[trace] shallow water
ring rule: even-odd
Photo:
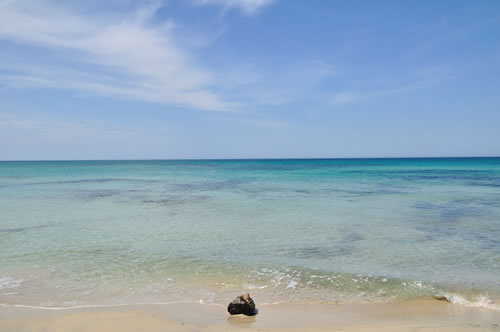
[[[499,302],[500,296],[500,158],[442,158],[434,159],[237,160],[217,161],[93,161],[59,162],[0,162],[0,303],[56,307],[98,304],[193,301],[224,303],[243,290],[248,290],[262,302],[294,301],[305,302],[344,302],[391,301],[421,296],[446,294],[457,301]]]

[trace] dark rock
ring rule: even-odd
[[[231,315],[242,314],[249,316],[253,316],[257,314],[257,312],[254,301],[253,300],[249,295],[250,294],[246,293],[240,296],[239,296],[232,301],[228,306],[228,311]]]
[[[447,302],[452,302],[445,296],[434,296],[432,297],[436,300]]]

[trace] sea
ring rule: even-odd
[[[225,305],[240,293],[249,292],[257,303],[384,303],[433,296],[444,296],[453,302],[500,311],[500,158],[389,158],[385,159],[283,159],[237,160],[15,161],[0,162],[0,304],[55,308],[151,303],[195,302]]]

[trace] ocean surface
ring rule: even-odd
[[[425,158],[418,159],[225,160],[187,161],[92,161],[0,162],[0,304],[37,306],[54,308],[79,306],[190,301],[225,304],[244,291],[248,291],[257,303],[296,302],[314,303],[381,302],[405,300],[421,296],[445,295],[454,302],[500,309],[500,158]]]

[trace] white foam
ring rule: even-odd
[[[268,285],[259,286],[251,284],[244,284],[243,287],[247,289],[264,289],[268,287]]]
[[[409,284],[409,287],[417,288],[418,289],[423,289],[424,287],[424,286],[421,281],[414,281]]]
[[[204,297],[199,300],[199,303],[202,304],[210,304],[214,303],[215,297],[216,297],[216,293],[212,292],[208,292]]]
[[[295,289],[297,284],[299,283],[295,282],[297,281],[291,280],[290,281],[286,287],[288,290],[288,288]]]
[[[199,301],[183,301],[161,302],[146,302],[128,303],[106,304],[100,304],[78,305],[64,307],[48,306],[40,306],[17,304],[8,304],[0,303],[0,306],[4,307],[27,308],[31,309],[52,310],[70,310],[74,309],[97,308],[120,307],[126,306],[149,305],[170,305],[184,303],[194,303],[206,305],[219,306],[223,307],[223,305],[216,303],[210,303]]]
[[[9,289],[16,288],[20,287],[24,279],[16,279],[9,277],[3,277],[1,278],[0,279],[0,289]]]
[[[445,294],[444,296],[451,302],[457,304],[463,305],[471,307],[483,308],[498,311],[500,311],[500,305],[493,302],[489,297],[484,295],[478,296],[473,300],[469,300],[462,296],[455,294]]]

